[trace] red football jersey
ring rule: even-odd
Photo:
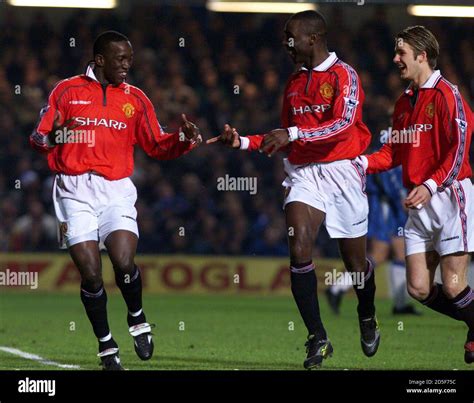
[[[457,87],[446,80],[437,69],[430,77],[425,84],[415,91],[411,85],[400,97],[396,103],[393,115],[393,129],[390,141],[377,152],[367,156],[368,168],[367,173],[375,173],[391,169],[396,166],[402,165],[404,186],[410,189],[424,183],[430,190],[432,194],[437,191],[442,191],[452,184],[454,180],[460,180],[471,177],[472,173],[469,161],[469,150],[473,125],[473,119],[472,112],[460,93]],[[410,141],[402,142],[403,138]],[[395,142],[395,135],[399,137]]]
[[[293,164],[302,164],[316,162],[330,162],[338,160],[355,158],[366,150],[371,140],[370,132],[362,120],[362,107],[365,96],[357,74],[353,68],[337,58],[336,54],[332,52],[325,61],[311,70],[303,68],[291,76],[285,88],[281,119],[282,127],[288,129],[290,135],[291,143],[282,151],[287,151],[289,161]],[[258,150],[265,135],[254,135],[241,138],[241,149]]]
[[[192,149],[195,146],[177,133],[171,134],[164,133],[156,117],[152,103],[140,89],[126,83],[115,86],[111,85],[103,86],[96,78],[90,64],[85,74],[69,78],[59,82],[50,94],[47,106],[41,110],[39,123],[30,137],[30,143],[34,149],[47,153],[49,166],[52,171],[72,175],[77,175],[93,171],[110,180],[116,180],[128,177],[133,173],[134,164],[133,151],[136,143],[151,157],[162,160],[176,158]],[[78,126],[72,130],[55,133],[57,145],[52,147],[47,136],[52,129],[55,117],[59,117],[61,123],[72,119],[68,126]]]

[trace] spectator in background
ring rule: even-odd
[[[52,244],[55,244],[57,227],[55,218],[44,212],[44,208],[42,204],[39,200],[32,200],[29,204],[28,209],[28,213],[18,218],[11,229],[11,234],[9,250],[14,251],[24,251],[39,252],[49,250]]]

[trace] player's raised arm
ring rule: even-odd
[[[183,123],[177,133],[166,133],[162,130],[155,113],[152,103],[143,93],[142,98],[144,106],[141,117],[139,118],[138,125],[135,137],[137,142],[144,151],[151,157],[160,160],[171,160],[187,153],[201,143],[202,138],[198,127],[187,119],[185,114],[182,114]]]

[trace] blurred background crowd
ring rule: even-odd
[[[279,16],[211,13],[203,8],[136,6],[125,16],[109,11],[77,11],[61,23],[51,21],[48,15],[39,11],[26,26],[18,21],[21,10],[8,8],[2,18],[0,28],[0,251],[57,251],[56,222],[51,199],[52,175],[43,156],[29,149],[28,137],[37,121],[39,112],[55,83],[64,78],[84,72],[88,61],[92,58],[92,45],[97,33],[114,28],[128,36],[134,48],[134,63],[128,81],[142,89],[153,102],[161,125],[170,133],[178,128],[182,111],[198,125],[206,138],[219,134],[227,121],[244,134],[264,133],[278,126],[283,87],[294,68],[282,47],[283,27],[288,15]],[[136,150],[135,169],[132,179],[137,187],[140,236],[139,253],[155,253],[287,255],[284,215],[282,211],[283,190],[281,183],[284,178],[281,155],[271,158],[212,145],[202,147],[179,160],[158,162],[149,158],[140,150]],[[405,86],[392,62],[395,31],[383,8],[367,7],[368,18],[350,29],[343,8],[331,7],[326,14],[329,25],[329,48],[358,71],[365,91],[364,119],[373,134],[373,148],[377,149],[380,131],[388,128],[393,105]],[[444,75],[458,86],[472,107],[474,96],[474,26],[465,19],[424,19],[417,21],[433,31],[440,42],[441,52],[439,67]],[[217,189],[217,179],[228,174],[234,177],[257,177],[257,193],[221,191]],[[323,230],[317,244],[317,254],[330,257],[337,256],[337,248]]]

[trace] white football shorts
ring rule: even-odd
[[[133,232],[138,238],[137,213],[135,206],[137,191],[129,177],[118,180],[109,180],[99,175],[92,173],[86,173],[81,175],[74,175],[56,174],[53,187],[53,201],[56,214],[59,224],[58,239],[62,249],[81,242],[92,240],[103,244],[110,233],[117,230],[125,230]]]
[[[474,252],[474,195],[473,186],[469,178],[459,181],[454,181],[452,185],[443,192],[436,192],[425,206],[420,209],[409,209],[408,219],[404,229],[406,252],[406,256],[434,250],[441,256],[459,252]]]
[[[366,175],[362,164],[354,160],[343,160],[327,163],[313,163],[301,165],[294,165],[284,158],[284,166],[287,177],[282,184],[286,189],[284,205],[296,201],[304,203],[326,213],[324,224],[331,238],[356,238],[366,234],[368,227],[368,200],[365,191]]]

